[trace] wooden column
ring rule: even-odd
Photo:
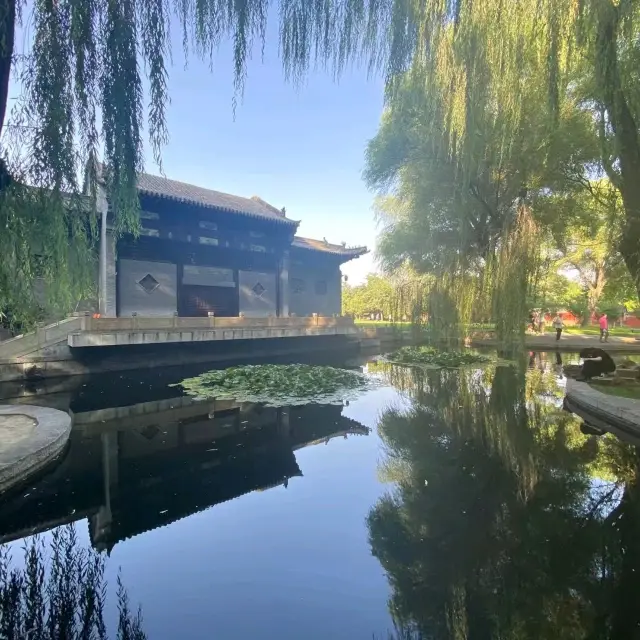
[[[289,252],[285,250],[279,264],[278,277],[278,317],[288,317],[290,312],[289,309],[289,273],[290,261]]]

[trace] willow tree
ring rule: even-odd
[[[352,60],[363,61],[370,70],[382,70],[389,80],[389,95],[409,67],[428,82],[440,79],[443,109],[435,125],[445,123],[447,153],[462,167],[464,176],[472,175],[480,103],[487,106],[503,134],[494,154],[515,154],[523,132],[522,112],[530,107],[549,114],[552,123],[577,86],[595,112],[602,141],[601,164],[621,191],[626,213],[621,252],[640,290],[640,182],[635,179],[640,167],[640,146],[637,123],[640,102],[635,75],[638,48],[635,27],[639,4],[636,0],[486,0],[478,3],[467,0],[171,0],[33,0],[0,0],[0,157],[9,170],[0,169],[2,246],[4,279],[27,277],[39,269],[46,274],[58,274],[71,264],[66,250],[74,242],[62,242],[71,221],[60,194],[80,192],[78,180],[88,159],[99,153],[107,163],[106,179],[119,231],[137,229],[136,172],[142,168],[143,129],[145,125],[157,161],[168,137],[165,110],[168,99],[168,72],[171,14],[177,15],[186,51],[210,60],[223,40],[232,39],[236,98],[241,97],[246,77],[246,63],[255,42],[264,44],[268,14],[277,14],[280,21],[280,52],[287,77],[297,80],[316,62],[325,63],[338,75]],[[49,204],[25,226],[26,207],[14,203],[8,182],[49,190]],[[33,39],[24,57],[14,55],[15,33],[23,9],[29,6]],[[20,79],[24,90],[14,120],[6,121],[10,75]],[[55,243],[44,236],[44,250],[33,251],[30,244],[40,218],[47,218],[47,227],[57,230]],[[11,307],[16,301],[15,293],[1,293],[0,306]],[[91,220],[74,237],[92,236]],[[582,82],[569,84],[570,72],[577,68]],[[95,183],[95,174],[87,173],[88,188]],[[147,75],[148,95],[144,91],[143,71]]]
[[[640,3],[635,0],[525,0],[472,2],[467,0],[444,0],[440,2],[397,2],[387,68],[396,69],[411,56],[411,71],[420,75],[429,87],[435,84],[443,107],[433,123],[446,133],[448,156],[462,166],[464,175],[474,175],[474,150],[487,122],[486,106],[502,130],[502,140],[495,146],[494,153],[501,157],[520,152],[517,147],[523,135],[540,136],[548,150],[547,167],[553,167],[558,146],[554,145],[555,127],[567,106],[577,105],[590,115],[593,129],[600,139],[600,152],[597,165],[589,168],[604,171],[620,192],[624,206],[623,232],[619,249],[640,293],[640,183],[637,179],[640,169],[640,96],[636,77],[640,51],[638,33]],[[545,129],[524,129],[523,114],[534,107],[549,122]],[[530,186],[531,176],[525,172],[522,186]],[[390,84],[390,95],[394,94],[398,81]]]
[[[212,62],[219,44],[228,38],[232,43],[235,80],[234,103],[241,97],[246,77],[246,64],[256,44],[264,45],[268,14],[280,17],[280,51],[287,76],[297,81],[315,59],[327,63],[337,74],[364,43],[381,55],[391,9],[374,5],[367,11],[360,1],[278,0],[33,0],[0,0],[0,229],[0,313],[10,312],[14,321],[32,322],[40,301],[33,285],[36,278],[42,278],[52,303],[67,310],[91,294],[92,270],[89,265],[95,244],[94,202],[70,197],[92,192],[96,179],[94,157],[104,159],[107,186],[117,232],[138,230],[136,175],[143,167],[144,128],[158,164],[167,138],[166,108],[169,98],[169,68],[172,23],[180,28],[185,52]],[[22,22],[29,27],[24,54],[16,49],[16,34]],[[10,78],[22,89],[14,109],[8,109]]]
[[[619,194],[607,180],[594,185],[594,194],[579,198],[575,204],[580,209],[581,215],[561,233],[557,239],[559,254],[557,267],[573,269],[577,274],[578,280],[584,291],[586,302],[586,312],[582,321],[588,323],[598,308],[608,283],[615,274],[619,274],[621,258],[618,249],[620,242],[620,226],[621,218],[618,213],[621,207]]]
[[[640,148],[638,141],[639,96],[635,77],[639,53],[637,21],[640,4],[634,0],[542,0],[538,2],[491,0],[472,2],[465,0],[445,0],[441,2],[409,2],[395,15],[393,34],[403,33],[411,45],[391,47],[388,67],[398,69],[409,56],[408,75],[414,84],[424,85],[421,127],[433,142],[423,155],[423,162],[435,162],[432,179],[440,189],[448,184],[439,177],[450,164],[449,179],[466,193],[470,190],[480,193],[478,176],[488,177],[494,188],[481,200],[492,205],[506,176],[530,196],[535,196],[554,186],[553,174],[567,157],[565,145],[573,139],[559,134],[568,113],[581,112],[599,147],[593,158],[576,156],[568,159],[578,178],[605,172],[620,192],[624,207],[619,249],[640,293],[640,189],[636,177],[640,168]],[[409,127],[389,148],[393,165],[404,151],[403,143],[416,133],[416,101],[408,100]],[[407,74],[396,74],[388,84],[389,103],[392,110],[403,95]],[[460,247],[465,248],[482,227],[472,216],[470,233],[462,227]],[[451,209],[464,211],[468,202],[458,197]],[[409,172],[402,166],[405,181]]]
[[[455,314],[437,317],[444,308],[440,303],[433,308],[434,323],[449,326],[456,320],[468,323],[472,309],[476,320],[497,319],[502,340],[516,341],[524,327],[527,299],[537,261],[538,227],[533,218],[528,193],[546,193],[566,179],[566,174],[594,159],[596,151],[588,117],[573,103],[566,105],[555,124],[539,111],[535,100],[542,90],[542,75],[530,81],[524,107],[518,112],[518,132],[511,138],[511,124],[500,105],[487,90],[485,81],[466,88],[463,111],[451,103],[452,77],[459,77],[452,40],[455,28],[449,26],[449,36],[438,53],[441,62],[436,71],[416,61],[411,71],[397,79],[379,131],[368,147],[366,177],[371,187],[384,191],[391,189],[395,196],[382,199],[379,209],[384,225],[379,248],[384,267],[394,269],[406,261],[419,270],[435,274],[440,290],[430,297],[437,301],[446,298]],[[479,53],[468,54],[480,66]]]

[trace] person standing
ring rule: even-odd
[[[541,310],[538,320],[538,332],[543,335],[544,335],[545,331],[545,312]]]
[[[536,332],[538,328],[538,315],[536,311],[533,311],[530,316],[531,326],[531,328],[532,332]]]
[[[599,319],[600,335],[600,342],[607,342],[609,333],[608,326],[608,318],[606,313],[602,313]]]
[[[562,318],[560,316],[557,312],[553,320],[552,325],[556,332],[556,341],[560,341],[562,332],[564,327]]]

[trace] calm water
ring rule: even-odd
[[[563,381],[555,356],[542,354],[510,367],[424,372],[369,363],[365,368],[383,384],[348,406],[266,407],[192,401],[168,385],[191,372],[165,371],[127,377],[109,376],[24,391],[4,389],[5,396],[29,393],[13,400],[71,409],[75,422],[68,452],[56,467],[17,493],[0,497],[0,540],[11,548],[14,565],[21,567],[24,537],[38,532],[48,549],[55,528],[75,522],[79,546],[107,552],[107,622],[112,636],[117,622],[116,581],[119,570],[131,604],[142,608],[144,630],[149,638],[240,639],[353,639],[384,638],[396,628],[399,637],[446,639],[640,638],[640,532],[639,455],[634,443],[611,436],[583,436],[578,419],[562,411]]]

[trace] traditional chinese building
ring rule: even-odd
[[[367,252],[365,247],[351,248],[296,236],[299,222],[288,218],[285,212],[256,197],[243,198],[148,174],[140,174],[138,182],[142,228],[140,237],[125,236],[115,241],[109,222],[103,227],[100,272],[100,312],[105,317],[170,316],[198,317],[211,315],[229,317],[242,315],[246,317],[331,316],[341,314],[341,265]],[[103,191],[98,199],[105,209],[108,205]]]

